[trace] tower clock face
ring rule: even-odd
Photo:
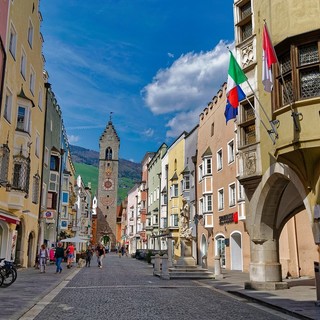
[[[108,178],[106,179],[105,179],[103,183],[103,187],[105,190],[109,190],[113,189],[113,183],[112,179]]]

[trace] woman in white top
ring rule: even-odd
[[[45,268],[47,260],[49,257],[49,253],[47,248],[46,250],[46,245],[44,244],[42,244],[40,249],[39,251],[39,255],[40,271],[41,273],[45,273]]]

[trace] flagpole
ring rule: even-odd
[[[273,136],[271,136],[272,131],[268,129],[263,121],[258,115],[255,108],[254,107],[249,99],[246,96],[246,99],[249,104],[253,110],[255,114],[256,118],[258,118],[258,119],[262,124],[266,130],[269,136],[273,143],[274,145],[276,142]]]
[[[275,134],[275,138],[278,138],[278,134],[275,126],[273,121],[271,120],[270,119],[263,107],[255,92],[252,87],[248,80],[246,80],[246,81],[252,92],[259,104],[267,119],[271,127],[271,130],[268,130],[265,125],[264,125],[268,133],[273,133]],[[272,140],[275,144],[275,140],[273,139]],[[278,121],[279,120],[275,121],[278,122]]]
[[[278,69],[280,73],[280,78],[281,78],[285,93],[289,102],[289,106],[291,111],[291,115],[293,119],[294,125],[296,131],[300,131],[300,127],[298,122],[298,118],[297,117],[302,114],[301,113],[295,112],[292,105],[292,101],[290,97],[289,92],[286,85],[283,75],[278,58],[276,54],[274,54],[277,63]],[[267,27],[266,19],[263,19],[265,26]],[[269,33],[268,31],[268,27],[267,30],[268,34]]]

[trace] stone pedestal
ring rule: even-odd
[[[183,265],[194,266],[196,265],[196,261],[195,260],[192,256],[192,241],[190,240],[186,240],[185,238],[181,238],[180,240],[181,246],[181,257],[178,259],[176,264],[179,265]]]
[[[223,276],[221,272],[221,264],[220,257],[218,254],[216,257],[215,255],[214,266],[214,278],[218,280],[224,279],[223,278]]]

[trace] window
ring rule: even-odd
[[[62,190],[66,190],[66,192],[69,188],[68,189],[69,184],[69,180],[68,176],[63,176],[62,183]]]
[[[10,157],[10,150],[7,144],[3,144],[0,148],[0,179],[4,182],[8,180],[9,161]]]
[[[245,40],[251,36],[253,32],[252,20],[252,16],[251,1],[248,1],[242,5],[238,7],[239,17],[238,16],[239,21],[237,25],[238,27],[239,34],[239,38],[241,42]]]
[[[26,71],[27,59],[25,51],[22,48],[21,57],[20,68],[20,72],[24,79],[26,79]]]
[[[106,160],[112,160],[112,150],[109,146],[106,150]]]
[[[203,199],[203,212],[211,212],[213,211],[212,204],[212,195],[205,195]]]
[[[238,200],[245,200],[245,197],[244,188],[242,184],[241,185],[239,181],[238,183]]]
[[[236,203],[236,188],[234,183],[230,185],[229,186],[229,207],[234,207]]]
[[[280,69],[276,69],[276,75],[275,88],[276,98],[275,109],[281,108],[283,106],[293,102],[320,96],[320,48],[319,31],[311,33],[305,34],[296,37],[290,38],[277,45],[277,50]]]
[[[39,198],[40,184],[40,178],[39,174],[37,174],[33,176],[33,180],[32,193],[32,202],[36,204],[40,203],[39,202]]]
[[[50,170],[55,171],[59,171],[59,157],[55,155],[51,155],[50,160]]]
[[[217,153],[217,169],[218,171],[222,170],[222,159],[223,161],[222,156],[222,149],[220,149]]]
[[[13,171],[12,188],[16,190],[24,191],[28,194],[29,190],[30,172],[30,158],[24,157],[22,153],[18,153],[20,154],[14,156],[13,161],[14,164]]]
[[[43,209],[46,205],[46,195],[47,187],[45,183],[43,183],[42,187],[42,191],[41,206]]]
[[[203,177],[203,166],[201,163],[198,168],[198,171],[199,181],[201,181]]]
[[[255,119],[255,115],[254,111],[248,101],[244,101],[241,105],[241,119],[239,124],[240,130],[240,146],[246,146],[252,144],[256,142],[256,130]],[[249,100],[253,107],[254,107],[254,102],[253,98],[249,99]]]
[[[30,110],[28,107],[22,106],[21,105],[18,107],[17,124],[17,128],[15,128],[19,131],[29,132],[30,130]]]
[[[43,93],[42,88],[39,89],[38,100],[38,106],[40,110],[42,110],[43,102]]]
[[[178,218],[178,214],[171,214],[171,226],[174,227],[178,227],[178,220],[179,222]]]
[[[40,153],[40,136],[38,132],[36,132],[35,145],[35,154],[39,159]]]
[[[208,175],[212,174],[212,158],[204,158],[203,163],[204,161],[204,175]]]
[[[48,166],[49,164],[49,150],[46,146],[45,148],[44,158],[44,162],[45,166]]]
[[[31,20],[29,20],[28,35],[28,42],[31,48],[32,48],[33,44],[33,40],[34,32],[33,24],[32,24]]]
[[[57,207],[57,194],[52,192],[48,192],[47,197],[47,208],[50,209],[56,209]]]
[[[158,215],[156,214],[157,215],[153,215],[153,225],[158,225]]]
[[[62,195],[62,203],[64,204],[68,204],[69,202],[69,193],[67,192],[63,192]]]
[[[224,191],[223,189],[219,189],[218,192],[218,210],[220,211],[224,209]]]
[[[17,39],[17,35],[15,30],[13,26],[11,25],[10,31],[9,46],[9,50],[10,52],[14,59],[16,56],[16,51]]]
[[[178,197],[178,184],[173,184],[171,187],[171,197]]]
[[[204,209],[204,200],[205,199],[201,198],[199,200],[199,205],[198,209],[199,211],[199,215],[203,215]]]
[[[189,175],[185,175],[183,181],[183,190],[189,190],[190,188],[190,177]]]
[[[6,96],[5,99],[4,116],[5,119],[10,123],[11,123],[12,107],[12,93],[7,90]]]
[[[160,219],[162,220],[161,221],[160,228],[162,228],[162,229],[167,227],[167,219],[168,218],[164,217]]]
[[[36,77],[34,69],[31,66],[30,73],[29,84],[31,93],[33,94],[31,95],[34,95],[35,89],[35,77]]]
[[[233,162],[234,162],[234,142],[233,140],[229,142],[228,145],[228,162],[229,164]]]

